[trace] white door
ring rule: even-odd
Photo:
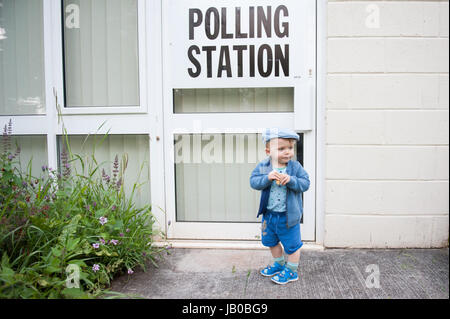
[[[164,164],[167,234],[169,239],[197,239],[260,240],[260,224],[256,217],[261,193],[250,188],[249,177],[256,164],[266,157],[260,133],[267,127],[288,127],[298,132],[301,138],[296,155],[310,175],[311,187],[304,195],[304,211],[301,229],[303,240],[314,240],[315,214],[315,40],[316,15],[315,0],[260,1],[243,1],[229,0],[218,3],[205,0],[162,0],[163,38],[163,62]]]

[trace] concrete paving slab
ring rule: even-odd
[[[146,272],[138,270],[132,275],[125,275],[113,280],[111,290],[129,294],[136,294],[146,298],[189,299],[242,298],[251,299],[255,298],[262,299],[282,298],[291,299],[406,299],[449,299],[449,259],[448,248],[440,249],[327,249],[322,251],[308,250],[302,251],[299,267],[299,280],[284,286],[277,285],[259,274],[260,269],[272,262],[269,251],[253,250],[189,249],[174,248],[170,255],[159,261],[159,269],[150,264]]]

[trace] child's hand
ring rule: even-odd
[[[281,185],[283,185],[283,186],[287,184],[287,182],[288,184],[290,180],[290,176],[286,174],[280,174],[280,178],[279,180]]]
[[[271,181],[275,180],[279,181],[281,177],[281,174],[274,170],[268,174],[268,179]]]

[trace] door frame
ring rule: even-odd
[[[164,180],[164,208],[159,207],[164,211],[164,219],[159,219],[160,223],[164,221],[167,239],[222,240],[259,240],[260,230],[260,223],[180,222],[176,220],[175,202],[176,198],[175,189],[174,156],[174,134],[187,133],[203,133],[207,134],[220,133],[261,133],[264,127],[255,127],[243,130],[248,124],[255,121],[255,116],[263,123],[268,123],[272,126],[286,126],[286,123],[293,123],[294,126],[304,122],[304,117],[299,116],[300,106],[299,96],[309,95],[314,104],[313,109],[307,115],[311,121],[311,128],[296,131],[304,133],[304,166],[310,176],[311,183],[309,191],[304,194],[304,218],[309,219],[308,223],[301,224],[302,238],[306,241],[314,241],[316,236],[316,118],[317,104],[316,87],[316,62],[317,4],[314,0],[314,32],[308,32],[308,41],[315,43],[308,58],[309,75],[304,75],[301,83],[295,92],[294,113],[232,113],[194,114],[173,114],[173,90],[168,71],[170,66],[169,25],[167,2],[161,1],[161,38],[166,40],[161,42],[161,58],[162,92],[161,115],[163,134],[159,136],[162,141],[164,157],[164,165],[157,165],[164,171],[158,175]],[[232,123],[225,128],[223,126],[223,122]],[[208,123],[209,127],[203,128],[203,123]],[[260,87],[267,87],[261,83]],[[212,128],[222,128],[218,130]]]
[[[316,86],[316,121],[315,125],[316,133],[316,179],[316,229],[315,242],[319,245],[325,246],[325,217],[326,171],[326,113],[327,91],[327,30],[328,26],[327,21],[328,14],[327,12],[328,0],[316,0],[316,67],[317,71]]]

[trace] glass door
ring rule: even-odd
[[[295,130],[300,137],[293,160],[299,160],[311,176],[311,188],[304,195],[304,212],[301,227],[303,240],[314,240],[315,216],[314,202],[315,150],[314,116],[315,108],[315,2],[311,0],[303,1],[247,1],[244,7],[239,1],[229,0],[216,7],[211,1],[201,0],[185,1],[172,0],[163,2],[163,82],[164,164],[167,234],[169,239],[260,240],[260,219],[256,219],[261,192],[251,189],[249,180],[252,171],[266,156],[260,133],[267,127],[287,127]]]

